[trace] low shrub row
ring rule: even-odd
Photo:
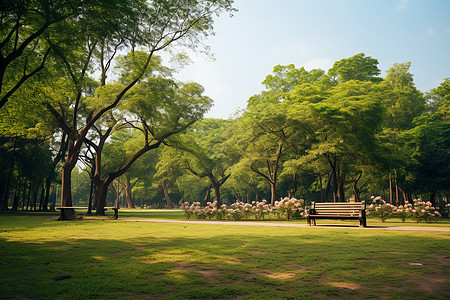
[[[387,202],[380,197],[375,197],[371,196],[372,204],[369,205],[367,209],[367,215],[371,215],[380,218],[383,223],[386,219],[393,216],[397,216],[401,218],[404,223],[407,218],[411,218],[417,222],[423,222],[421,221],[430,222],[435,221],[442,216],[437,209],[433,207],[431,202],[425,202],[418,199],[414,199],[412,204],[408,202],[410,201],[406,201],[404,205],[395,206]],[[449,207],[450,203],[445,206]]]
[[[266,200],[249,203],[237,202],[230,205],[223,204],[219,207],[216,201],[207,203],[205,207],[201,206],[200,202],[189,203],[185,201],[181,206],[182,211],[188,220],[192,217],[199,219],[237,220],[235,221],[246,220],[253,217],[257,220],[263,220],[267,215],[272,215],[281,220],[287,220],[298,219],[304,217],[305,205],[304,199],[289,198],[287,197],[275,202],[274,206],[268,204]],[[388,203],[380,197],[371,196],[371,203],[366,210],[367,215],[378,218],[384,223],[387,218],[394,217],[400,217],[403,222],[408,218],[420,222],[433,222],[442,216],[437,209],[429,202],[425,202],[415,198],[412,203],[407,202],[403,205],[396,206]],[[450,209],[450,204],[446,204],[446,208]]]
[[[222,204],[219,208],[216,201],[207,203],[207,206],[201,207],[200,202],[195,202],[191,204],[187,202],[183,203],[181,207],[184,215],[189,219],[194,216],[198,219],[210,219],[215,218],[219,220],[247,220],[252,216],[257,220],[263,220],[267,215],[272,214],[276,216],[280,220],[284,219],[289,221],[295,218],[303,217],[305,208],[303,199],[289,198],[287,197],[275,202],[274,206],[268,204],[266,200],[259,202],[245,203],[241,202],[237,202],[230,205]]]

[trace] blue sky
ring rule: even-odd
[[[205,86],[206,94],[214,100],[214,106],[206,117],[227,118],[231,116],[239,109],[245,108],[248,98],[264,89],[261,83],[267,75],[271,74],[274,66],[292,64],[297,67],[329,69],[335,61],[363,52],[368,56],[378,59],[381,76],[385,76],[387,70],[395,63],[412,62],[410,71],[414,74],[415,84],[419,90],[426,92],[440,84],[444,78],[450,77],[450,0],[235,0],[235,6],[238,10],[231,19],[225,14],[216,19],[215,26],[216,34],[205,41],[214,55],[214,60],[204,55],[196,54],[191,55],[192,64],[184,68],[177,76],[179,80],[197,82]]]

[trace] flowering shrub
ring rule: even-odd
[[[251,215],[253,214],[253,208],[251,204],[249,203],[245,203],[243,206],[242,211],[245,219],[247,220],[250,216]]]
[[[422,201],[419,199],[414,199],[414,205],[411,210],[411,217],[418,222],[424,221],[429,222],[431,222],[435,220],[442,215],[432,206],[431,202],[426,202]]]
[[[411,214],[412,208],[412,204],[411,204],[407,201],[405,201],[405,205],[399,205],[395,210],[394,208],[393,214],[397,215],[398,216],[402,219],[402,222],[405,222],[407,217],[409,217]]]
[[[184,202],[181,206],[182,211],[188,220],[194,215],[197,219],[208,219],[210,220],[215,217],[219,220],[237,220],[248,219],[252,214],[258,220],[263,220],[268,214],[273,213],[278,216],[279,219],[286,218],[287,220],[291,220],[297,216],[303,217],[304,201],[305,200],[292,198],[285,198],[276,202],[276,206],[272,207],[264,200],[257,202],[253,201],[251,205],[250,203],[236,202],[229,206],[224,204],[219,207],[217,205],[217,201],[207,203],[207,206],[202,208],[199,202],[190,203]]]
[[[226,204],[222,204],[219,208],[217,208],[216,217],[219,221],[220,220],[226,219],[225,218],[227,214],[227,206]],[[217,206],[217,201],[214,201],[215,205]]]
[[[217,202],[211,203],[212,202],[208,202],[206,207],[204,209],[203,208],[205,217],[209,219],[210,220],[216,215],[217,211]]]
[[[191,208],[191,204],[187,202],[184,202],[181,206],[182,212],[186,217],[189,220],[192,214]]]
[[[282,199],[280,200],[282,201],[276,201],[275,204],[275,213],[278,217],[280,220],[283,216],[284,217],[289,221],[293,220],[292,219],[295,215],[302,216],[303,216],[304,204],[304,200],[302,199],[290,198],[286,197]]]
[[[399,216],[405,223],[406,218],[410,217],[418,222],[424,221],[429,222],[433,221],[442,216],[432,205],[431,202],[425,202],[418,199],[414,199],[412,204],[405,200],[405,205],[401,205],[397,207],[393,205],[388,203],[380,197],[371,197],[371,198],[373,202],[369,205],[367,214],[370,214],[380,218],[383,223],[387,217],[394,215]]]
[[[261,202],[257,202],[253,201],[252,204],[254,205],[252,209],[255,217],[257,220],[261,220],[264,219],[265,215],[266,215],[272,211],[272,210],[269,205],[268,205],[266,200],[262,200]]]
[[[228,210],[228,213],[230,217],[230,219],[233,218],[233,219],[238,221],[242,219],[244,216],[243,209],[244,211],[244,206],[245,204],[241,202],[235,202],[237,203],[233,203]]]
[[[372,202],[373,203],[369,205],[367,213],[368,215],[372,215],[380,218],[382,222],[385,222],[386,218],[387,218],[393,214],[393,210],[397,208],[393,205],[388,203],[379,196],[377,197],[371,196]]]

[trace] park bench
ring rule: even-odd
[[[71,209],[76,210],[88,209],[88,207],[57,207],[55,208],[61,211],[61,214],[58,220],[68,220],[68,218],[66,216],[66,212]],[[114,214],[113,219],[118,219],[118,207],[104,207],[104,210],[108,210],[109,209],[114,211]]]
[[[360,202],[340,203],[318,203],[312,202],[311,208],[307,212],[307,223],[311,226],[313,222],[316,226],[316,219],[339,219],[343,220],[348,219],[355,219],[360,221],[360,227],[367,227],[366,218],[365,205],[365,201]]]

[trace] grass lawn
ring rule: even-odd
[[[373,298],[402,299],[450,299],[450,233],[434,231],[399,231],[278,227],[122,222],[111,220],[54,221],[46,214],[37,213],[27,214],[0,212],[0,299],[290,299],[327,299],[332,297],[355,299]],[[140,217],[158,218],[183,219],[180,212],[163,211],[147,212],[121,210],[118,217]],[[449,226],[448,222],[439,222],[437,226]],[[396,226],[411,225],[416,223],[400,223]],[[369,227],[377,220],[368,219]]]

